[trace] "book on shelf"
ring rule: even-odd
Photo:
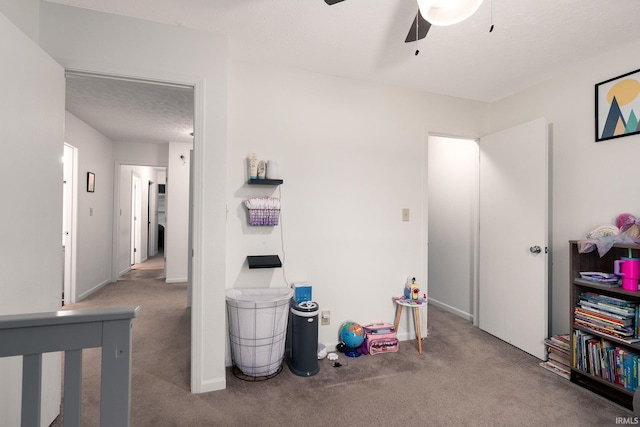
[[[609,288],[619,288],[622,284],[619,278],[615,274],[607,273],[598,273],[592,272],[586,271],[588,272],[581,272],[579,277],[574,278],[575,282],[580,284],[587,285],[594,285],[603,286]]]
[[[626,343],[632,343],[639,342],[639,332],[640,328],[639,315],[640,310],[638,303],[592,292],[582,292],[574,309],[573,317],[574,325],[602,334],[621,340]]]
[[[596,281],[609,281],[618,280],[618,276],[614,273],[600,272],[586,271],[582,271],[578,274],[580,274],[581,278],[588,279]]]
[[[583,279],[579,278],[581,279],[576,279],[576,282],[580,284],[580,283],[590,285],[597,285],[602,287],[613,288],[621,288],[621,283],[620,281],[614,282],[608,282],[596,281],[585,279]]]
[[[613,306],[620,307],[623,309],[628,309],[637,305],[632,302],[622,299],[592,292],[584,292],[579,296],[582,298],[604,304],[604,305],[609,306]]]
[[[621,285],[620,279],[616,275],[612,273],[596,272],[580,272],[580,276],[578,281],[583,281],[589,284],[594,284],[602,286],[611,287],[620,287]]]
[[[597,337],[584,331],[574,330],[574,368],[634,392],[638,386],[638,374],[640,359],[640,354],[620,346],[602,337]]]

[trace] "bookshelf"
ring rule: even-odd
[[[592,282],[580,278],[580,272],[591,271],[612,273],[614,269],[614,261],[628,256],[630,249],[633,257],[640,257],[640,245],[630,244],[615,244],[602,258],[597,251],[582,253],[578,253],[578,241],[570,241],[570,332],[572,355],[570,380],[632,410],[633,396],[638,380],[638,367],[640,356],[640,343],[638,339],[640,302],[640,292],[624,290],[620,287],[613,287]],[[605,316],[604,323],[598,323],[598,315]],[[596,308],[595,316],[590,308]],[[612,321],[616,327],[609,326]],[[592,306],[599,303],[601,307]]]

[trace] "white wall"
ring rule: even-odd
[[[229,136],[227,196],[229,214],[227,224],[228,276],[227,287],[282,287],[286,282],[309,281],[313,287],[313,297],[323,310],[331,310],[331,325],[320,327],[319,340],[328,345],[337,344],[339,326],[346,321],[393,321],[395,308],[390,297],[401,294],[407,276],[413,276],[425,284],[426,256],[424,221],[426,215],[425,162],[427,131],[474,137],[483,134],[486,117],[486,104],[447,97],[422,94],[380,85],[287,69],[231,62],[229,87]],[[244,199],[255,195],[278,196],[282,192],[282,224],[276,227],[248,227]],[[284,184],[279,188],[247,185],[246,155],[256,152],[260,159],[278,160]],[[280,232],[284,233],[285,269],[248,270],[246,255],[278,254],[283,258]],[[399,332],[404,339],[413,334],[413,326],[405,317]],[[402,222],[402,208],[410,208],[411,222]]]
[[[75,70],[139,77],[147,79],[195,85],[195,115],[194,208],[194,234],[192,334],[192,348],[191,385],[194,392],[211,391],[225,387],[225,353],[218,344],[226,339],[224,298],[226,254],[225,217],[227,104],[227,38],[203,32],[45,2],[41,4],[40,37],[43,48],[64,66]]]
[[[121,164],[153,166],[163,167],[167,167],[168,151],[169,143],[147,143],[131,141],[114,141],[113,146],[113,156],[116,161]]]
[[[62,68],[7,19],[0,13],[0,56],[4,59],[0,64],[0,91],[2,98],[0,105],[0,133],[3,139],[0,178],[2,185],[3,208],[0,212],[0,222],[3,226],[0,236],[0,269],[2,276],[0,283],[0,315],[55,311],[61,308],[63,257],[61,244],[62,228],[62,207],[64,104],[64,74]],[[20,416],[22,357],[0,359],[0,411],[3,425],[20,425]],[[49,425],[59,412],[60,399],[61,361],[59,352],[43,355],[42,406],[41,425]]]
[[[166,263],[165,270],[167,283],[187,282],[188,270],[189,195],[190,152],[193,147],[192,143],[169,142],[169,148],[166,195],[166,208],[165,251]]]
[[[0,12],[29,37],[36,43],[38,43],[39,37],[39,8],[40,0],[0,0]]]
[[[640,198],[634,196],[638,194],[637,172],[640,155],[640,135],[636,135],[595,143],[594,128],[594,85],[638,68],[638,61],[627,52],[637,52],[640,48],[640,41],[605,53],[599,57],[576,65],[570,73],[490,105],[491,132],[499,130],[540,117],[545,117],[552,127],[551,137],[552,143],[552,226],[553,234],[551,250],[552,271],[551,308],[552,334],[567,333],[569,329],[569,240],[584,238],[591,229],[600,224],[613,223],[617,215],[628,212],[640,217]]]
[[[116,279],[111,276],[113,223],[113,150],[112,141],[69,112],[65,113],[65,141],[78,149],[77,227],[76,300],[79,301],[106,284]],[[93,172],[95,176],[95,193],[87,192],[86,182],[87,172]]]

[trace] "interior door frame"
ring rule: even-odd
[[[138,161],[134,161],[114,160],[114,177],[113,200],[113,224],[112,247],[112,262],[111,269],[112,281],[116,282],[121,273],[118,263],[119,248],[120,242],[120,230],[121,232],[120,219],[121,213],[120,202],[121,170],[123,166],[136,166],[158,168],[167,168],[167,164],[160,164]]]
[[[475,186],[476,190],[475,194],[470,202],[471,235],[469,237],[470,260],[469,260],[471,288],[470,289],[472,301],[471,300],[472,313],[464,313],[459,308],[444,304],[434,300],[430,300],[430,303],[472,322],[474,326],[478,327],[479,293],[478,267],[479,262],[479,157],[476,160],[475,170],[476,178]],[[424,174],[424,210],[425,214],[424,227],[424,245],[427,249],[425,256],[425,277],[428,278],[429,270],[429,250],[431,249],[429,237],[429,167],[429,137],[447,138],[456,140],[473,141],[477,146],[479,143],[479,137],[467,137],[445,133],[431,132],[427,131],[426,140],[424,145],[425,151],[423,166]],[[476,153],[479,156],[479,146]],[[429,279],[424,282],[429,283]]]
[[[203,335],[204,323],[202,319],[204,311],[201,298],[203,291],[202,277],[204,268],[201,256],[205,253],[203,217],[202,212],[205,197],[203,168],[204,156],[204,118],[205,80],[203,76],[198,76],[160,72],[156,70],[143,70],[120,66],[115,68],[89,62],[79,61],[68,61],[59,59],[58,63],[64,67],[66,71],[112,77],[133,78],[146,81],[191,86],[194,92],[194,132],[193,143],[194,161],[192,165],[194,169],[193,191],[192,240],[193,255],[192,266],[192,282],[191,361],[191,392],[196,393],[204,391],[205,386],[202,381],[205,362],[203,355],[204,340]],[[117,281],[118,277],[117,249],[118,237],[114,232],[114,241],[111,260],[112,264],[112,281]],[[116,231],[119,217],[119,186],[114,184],[114,206],[113,224]],[[130,163],[116,160],[115,167],[118,172],[120,165]]]

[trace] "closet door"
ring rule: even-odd
[[[479,271],[478,324],[481,329],[541,359],[545,357],[544,339],[548,334],[548,190],[548,145],[547,126],[544,119],[539,119],[481,138],[480,142]]]

